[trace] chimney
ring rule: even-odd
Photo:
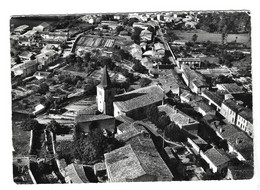
[[[240,144],[241,142],[242,144],[242,139],[238,137],[237,139],[236,137],[236,145]]]
[[[222,127],[221,129],[220,127],[219,132],[222,133],[223,131]]]

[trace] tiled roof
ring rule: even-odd
[[[207,104],[205,102],[199,101],[200,102],[196,102],[197,106],[203,110],[203,111],[208,112],[212,111],[214,109],[212,108]]]
[[[186,77],[188,79],[193,82],[196,86],[200,87],[201,86],[208,86],[207,82],[206,84],[206,79],[199,73],[191,69],[190,68],[190,67],[186,65],[182,65],[181,68],[182,66],[183,73]]]
[[[39,24],[44,27],[49,27],[47,26],[51,25],[46,22],[42,22],[44,23]]]
[[[226,155],[224,151],[215,149],[216,148],[212,148],[208,150],[205,153],[205,154],[211,161],[215,166],[219,166],[228,162],[229,161],[231,160],[226,156]]]
[[[247,160],[252,160],[253,158],[252,153],[253,155],[253,143],[252,139],[247,136],[244,132],[237,132],[226,138],[226,139],[232,147],[236,150]]]
[[[87,115],[83,114],[85,115],[80,115],[76,116],[75,121],[78,122],[87,122],[100,120],[113,119],[115,118],[112,116],[102,114],[96,115]]]
[[[224,97],[214,92],[208,91],[209,90],[205,90],[201,93],[204,94],[208,97],[208,98],[214,102],[219,106],[221,106],[221,104],[224,99]]]
[[[175,108],[171,107],[172,106],[165,104],[167,105],[164,105],[158,106],[158,108],[160,112],[163,111],[169,116],[171,121],[173,121],[179,126],[188,125],[197,123],[198,124],[199,122],[195,120],[179,110]]]
[[[170,181],[173,177],[170,171],[167,166],[162,159],[156,149],[151,138],[150,137],[146,137],[137,134],[143,134],[142,131],[146,131],[145,128],[137,123],[136,123],[132,125],[131,124],[132,130],[126,133],[125,137],[129,137],[124,139],[127,144],[125,146],[115,150],[109,153],[105,154],[105,160],[108,172],[112,181],[123,182],[129,180],[133,180],[144,175],[154,176],[154,180],[165,181]]]
[[[71,179],[72,183],[89,183],[89,181],[86,176],[84,170],[83,165],[79,164],[71,163],[73,164],[68,165],[65,169],[66,173],[67,176]]]
[[[248,108],[244,108],[242,111],[238,112],[238,116],[239,115],[250,122],[252,125],[253,121],[252,110]]]
[[[236,101],[231,99],[227,99],[229,100],[224,100],[223,103],[225,105],[233,111],[237,113],[238,112],[242,110],[244,108],[242,106],[238,105]]]
[[[121,110],[124,112],[126,112],[143,107],[156,103],[163,100],[164,96],[164,92],[163,91],[160,87],[156,85],[151,85],[153,86],[150,86],[134,90],[130,92],[125,93],[121,95],[117,95],[114,102],[119,108]]]
[[[222,84],[217,84],[219,85],[227,91],[232,94],[240,93],[244,93],[244,92],[240,86],[239,86],[235,83],[224,83]]]
[[[123,115],[118,115],[120,116],[115,117],[115,119],[121,122],[126,123],[131,123],[135,121],[131,118]]]

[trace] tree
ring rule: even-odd
[[[145,74],[143,73],[147,73],[147,71],[146,67],[141,64],[140,62],[136,62],[133,67],[133,70],[137,72]]]
[[[56,134],[60,134],[61,132],[61,125],[57,122],[55,121],[57,120],[52,119],[48,124],[46,127],[46,129],[51,131]]]
[[[173,141],[177,141],[184,142],[186,141],[186,137],[185,136],[181,130],[176,124],[172,122],[171,124],[170,122],[170,124],[166,126],[165,131],[165,136],[171,140]]]
[[[39,88],[38,92],[42,94],[47,94],[45,93],[49,91],[49,86],[45,83],[41,83],[39,87]]]
[[[14,60],[16,63],[17,64],[23,63],[22,62],[19,56],[17,55]]]
[[[39,125],[38,121],[34,119],[29,118],[29,119],[26,120],[22,122],[21,126],[24,131],[29,131],[37,129],[37,128]]]
[[[192,37],[192,41],[195,42],[197,41],[198,37],[197,33],[196,35],[195,33]]]
[[[124,27],[120,25],[118,26],[117,26],[115,30],[116,30],[117,34],[118,34],[125,29],[124,28]]]
[[[32,54],[30,58],[30,60],[35,60],[36,59],[36,55],[34,54]]]
[[[141,77],[140,82],[141,87],[144,87],[149,85],[152,81],[150,79],[146,78],[142,78]]]
[[[162,130],[164,130],[166,126],[170,124],[171,122],[170,117],[165,114],[163,115],[162,115],[159,117],[157,127],[161,129]]]
[[[153,105],[147,107],[146,112],[147,119],[154,123],[155,124],[157,124],[159,116],[159,112],[157,106],[153,104]]]

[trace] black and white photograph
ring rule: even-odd
[[[27,12],[9,15],[9,62],[3,62],[9,67],[8,76],[5,80],[10,83],[10,90],[6,90],[11,98],[10,106],[10,134],[11,144],[9,150],[11,160],[9,166],[13,183],[18,186],[42,184],[60,184],[123,183],[122,187],[133,182],[146,182],[167,183],[169,187],[178,182],[191,183],[202,181],[212,182],[217,181],[226,182],[241,181],[250,183],[255,177],[256,167],[254,139],[259,135],[255,131],[255,103],[253,99],[253,72],[252,45],[252,31],[254,32],[252,25],[252,11],[248,9],[207,10],[199,9],[174,9],[148,11],[146,8],[127,11],[110,11],[107,6],[107,11],[68,13],[59,12],[47,14],[37,13],[31,14]]]

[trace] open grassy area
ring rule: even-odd
[[[182,40],[186,40],[191,41],[194,34],[196,34],[198,35],[197,42],[208,41],[208,40],[214,42],[221,43],[222,41],[221,34],[217,33],[209,33],[205,31],[201,30],[193,31],[188,31],[174,30],[174,33]],[[229,34],[227,38],[227,42],[231,42],[235,40],[237,36],[237,42],[240,43],[248,44],[249,40],[249,35],[247,34]]]
[[[12,128],[13,136],[12,134],[13,140],[13,146],[14,150],[13,155],[16,156],[26,156],[28,155],[29,147],[30,137],[30,133],[29,131],[25,131],[20,127],[21,122],[17,122],[13,121],[12,124]]]

